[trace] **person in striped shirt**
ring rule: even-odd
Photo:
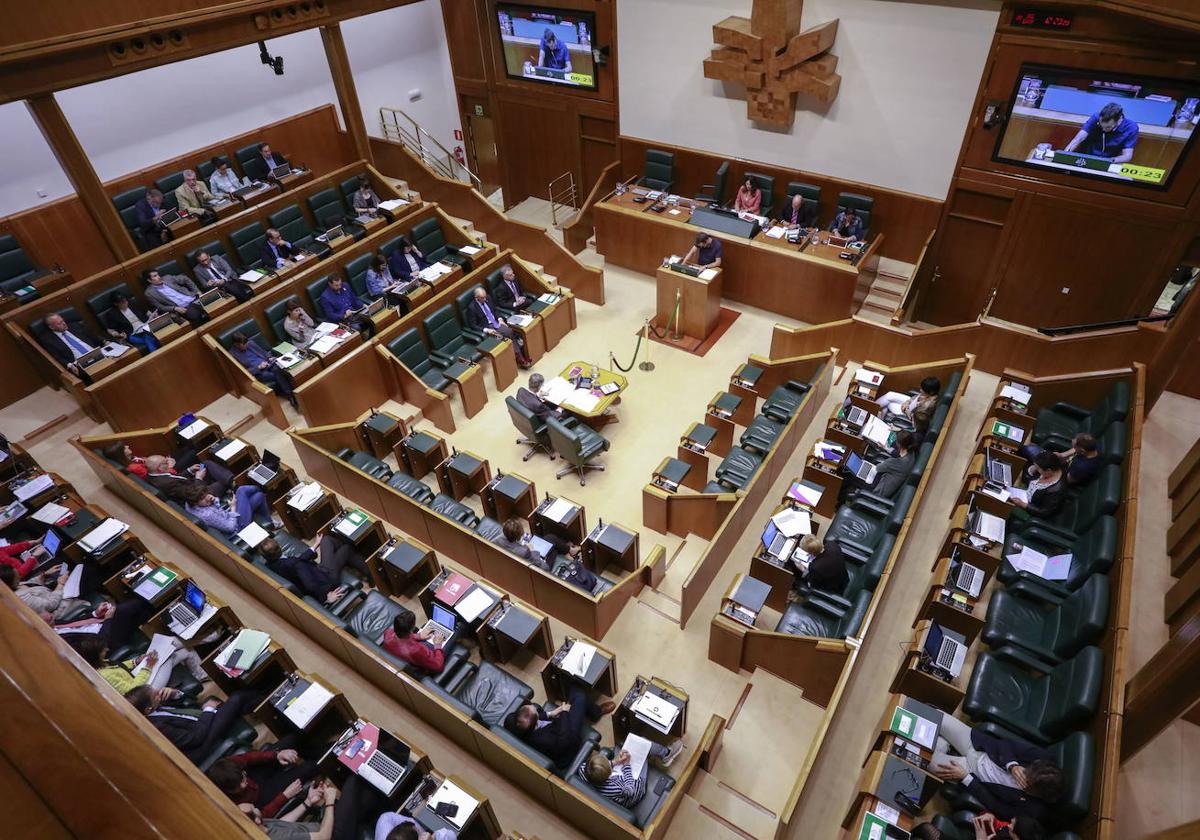
[[[643,763],[639,774],[635,776],[630,765],[631,759],[629,752],[622,748],[612,760],[601,751],[595,751],[578,769],[579,774],[596,788],[602,795],[625,808],[633,809],[641,802],[646,792],[648,762]],[[683,744],[680,739],[669,748],[652,742],[649,749],[649,757],[657,760],[663,768],[668,767],[681,752]]]

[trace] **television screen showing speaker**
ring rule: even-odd
[[[596,69],[592,49],[595,15],[590,13],[499,3],[497,9],[500,37],[508,77],[592,90],[596,90]]]
[[[1165,190],[1191,144],[1200,114],[1200,83],[1177,81],[1027,64],[1021,68],[1006,120],[992,159],[1077,176]]]

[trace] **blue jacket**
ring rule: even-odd
[[[240,350],[234,346],[229,347],[231,353],[248,371],[257,372],[259,365],[265,361],[269,361],[273,358],[270,353],[251,339],[244,348]]]
[[[315,561],[317,554],[311,549],[306,549],[298,555],[283,555],[268,564],[271,569],[297,586],[307,595],[323,603],[331,590],[338,586],[339,582],[319,566]]]
[[[341,292],[335,292],[330,284],[325,289],[320,296],[319,301],[326,320],[333,322],[340,322],[344,319],[346,310],[360,309],[363,305],[347,283],[343,282]]]

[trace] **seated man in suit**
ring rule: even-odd
[[[152,188],[135,204],[135,209],[139,231],[146,243],[151,246],[156,242],[165,243],[172,238],[170,230],[159,223],[160,217],[168,211],[162,207],[163,199],[162,191]]]
[[[850,582],[846,562],[839,544],[835,541],[825,542],[813,535],[806,535],[800,539],[799,548],[811,558],[806,572],[794,560],[790,560],[794,567],[792,590],[788,594],[788,600],[797,600],[797,593],[803,583],[814,589],[841,596]]]
[[[216,221],[216,214],[208,207],[208,203],[215,203],[216,199],[203,182],[198,179],[194,170],[188,169],[183,172],[184,180],[176,189],[174,194],[179,209],[200,219],[203,223],[208,224]]]
[[[268,174],[277,167],[288,164],[287,158],[278,153],[274,153],[271,147],[268,143],[264,143],[260,146],[259,153]]]
[[[261,248],[261,259],[264,267],[269,270],[279,269],[289,265],[294,261],[299,251],[289,242],[283,239],[279,231],[273,227],[266,230],[266,237]]]
[[[114,292],[110,299],[112,307],[103,314],[102,321],[108,335],[113,339],[131,344],[146,354],[158,349],[160,345],[157,339],[147,326],[147,322],[158,313],[153,310],[148,310],[145,305],[122,292]]]
[[[429,266],[422,253],[405,237],[392,252],[388,260],[388,264],[393,276],[404,282],[409,282],[416,279],[415,275],[420,271]]]
[[[230,352],[240,364],[260,381],[272,388],[274,392],[288,400],[292,407],[298,409],[298,405],[294,393],[294,385],[291,375],[285,370],[276,366],[271,353],[239,331],[232,334]]]
[[[74,320],[68,323],[60,314],[53,313],[45,317],[46,331],[38,336],[40,343],[60,364],[73,374],[79,375],[81,371],[75,363],[76,359],[102,346],[104,342],[79,321]]]
[[[357,330],[364,331],[368,337],[374,333],[374,325],[371,319],[358,312],[364,305],[354,292],[340,275],[333,274],[319,298],[319,304],[326,319],[331,322],[340,323]]]
[[[631,757],[627,751],[621,750],[611,760],[597,749],[578,769],[578,775],[585,779],[605,797],[623,807],[630,809],[635,808],[645,796],[649,760],[643,764],[639,775],[634,776],[631,766]],[[675,742],[670,748],[652,742],[649,749],[649,758],[654,760],[662,767],[668,767],[682,751],[682,740]]]
[[[1060,452],[1053,452],[1065,468],[1067,485],[1078,487],[1086,484],[1093,480],[1099,472],[1101,466],[1099,446],[1095,437],[1088,433],[1080,433],[1073,436],[1071,448]],[[1031,482],[1040,476],[1041,470],[1034,462],[1040,453],[1046,450],[1036,444],[1028,444],[1020,447],[1020,454],[1031,462],[1023,472],[1026,479]]]
[[[525,310],[532,304],[535,297],[530,295],[526,295],[518,280],[511,266],[505,266],[502,272],[501,282],[495,291],[497,304],[503,308],[513,310]]]
[[[1063,772],[1046,750],[1023,741],[990,735],[981,729],[971,727],[947,713],[943,718],[929,771],[943,780],[960,782],[990,813],[1005,821],[1023,817],[1044,822],[1053,815],[1053,806],[1062,796],[1065,785]]]
[[[588,722],[596,723],[604,716],[612,713],[616,707],[615,702],[608,700],[598,705],[590,702],[584,689],[572,682],[567,688],[567,700],[550,713],[532,703],[524,704],[505,718],[504,727],[530,746],[550,758],[557,766],[564,767],[576,755],[585,740],[584,727]]]
[[[124,696],[141,714],[145,715],[156,728],[194,763],[200,762],[220,744],[234,724],[247,712],[256,707],[263,698],[262,693],[240,690],[233,691],[224,702],[209,698],[199,711],[169,704],[181,696],[175,689],[156,689],[143,685],[131,690]]]
[[[147,283],[146,298],[154,307],[164,312],[173,312],[184,317],[194,326],[204,322],[209,318],[198,302],[201,292],[191,279],[181,275],[170,275],[163,277],[155,270],[149,270],[145,277]]]
[[[411,610],[403,609],[395,616],[393,627],[385,631],[381,646],[394,656],[433,674],[441,673],[445,663],[444,648],[452,644],[455,638],[447,639],[435,638],[433,633],[422,631],[414,632],[416,624],[415,614]],[[425,643],[431,639],[442,646],[434,647]]]
[[[561,418],[564,414],[563,409],[556,407],[543,399],[541,395],[545,377],[538,373],[532,373],[529,378],[527,388],[519,388],[515,398],[536,417],[543,420],[548,417]]]
[[[498,335],[513,341],[518,367],[527,368],[531,366],[531,362],[525,351],[524,342],[509,325],[503,322],[495,313],[488,298],[486,290],[481,286],[475,289],[473,301],[467,307],[466,316],[469,328],[480,331],[487,335]]]
[[[192,484],[198,484],[207,492],[219,497],[224,495],[232,484],[233,476],[232,472],[222,464],[208,460],[188,466],[182,473],[178,471],[176,459],[170,456],[150,455],[143,460],[146,476],[146,481],[173,501],[180,503],[184,501],[185,488]]]
[[[219,254],[214,256],[203,250],[197,254],[195,273],[201,285],[206,289],[222,289],[234,297],[240,304],[253,297],[253,291],[245,281],[241,280],[225,258]]]
[[[912,470],[915,460],[916,437],[908,431],[898,431],[895,438],[896,454],[883,460],[876,465],[876,474],[873,482],[869,486],[854,476],[847,476],[839,493],[839,502],[844,501],[853,490],[865,489],[875,495],[890,499],[894,497],[907,480]]]
[[[296,584],[308,595],[324,603],[334,604],[345,594],[345,587],[340,585],[341,573],[346,566],[350,566],[367,582],[372,580],[369,567],[353,545],[327,532],[320,537],[319,553],[307,548],[295,554],[284,554],[281,546],[273,537],[265,540],[259,545],[259,552],[272,570]]]
[[[792,197],[790,207],[785,211],[782,221],[787,224],[789,228],[812,227],[816,222],[817,207],[815,202],[806,200],[799,193]]]
[[[135,631],[153,615],[155,610],[148,601],[139,597],[133,597],[128,600],[117,603],[105,600],[97,605],[90,616],[72,622],[56,624],[54,630],[61,635],[71,635],[77,633],[92,633],[112,649],[120,648],[129,643]],[[94,629],[98,624],[99,630]]]
[[[214,168],[209,183],[212,194],[223,199],[232,199],[235,192],[249,185],[249,179],[239,178],[230,165],[228,161],[223,159],[213,158],[211,162]]]
[[[863,236],[864,230],[863,224],[855,209],[851,207],[847,207],[836,216],[830,227],[830,231],[840,237],[858,241]]]

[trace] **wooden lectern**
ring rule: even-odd
[[[722,294],[722,276],[720,268],[709,269],[716,274],[707,280],[661,266],[657,272],[657,311],[655,323],[661,328],[665,328],[674,310],[677,293],[681,295],[678,332],[699,342],[703,342],[714,329],[719,317]]]

